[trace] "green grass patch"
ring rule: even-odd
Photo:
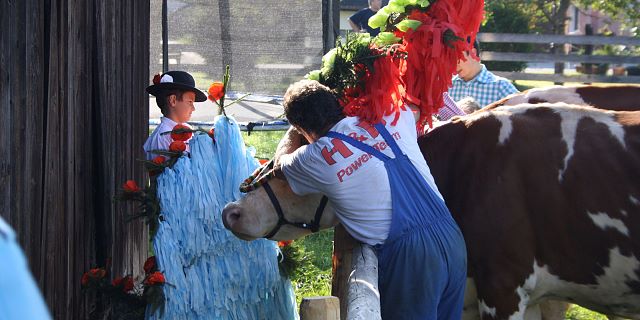
[[[296,240],[304,252],[304,256],[311,263],[306,263],[301,269],[296,277],[291,279],[296,298],[297,305],[299,305],[304,297],[325,296],[331,295],[332,258],[333,246],[333,229],[331,228],[308,236],[302,239]]]
[[[250,135],[243,131],[242,134],[243,139],[246,145],[254,147],[256,149],[256,153],[255,157],[261,159],[271,159],[275,152],[277,146],[279,142],[284,135],[285,131],[253,131]]]
[[[581,307],[577,305],[571,305],[565,316],[565,320],[609,320],[606,316],[590,310]]]

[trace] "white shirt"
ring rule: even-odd
[[[149,152],[152,150],[168,150],[170,145],[173,141],[170,134],[161,135],[161,133],[166,132],[171,132],[178,123],[166,117],[161,117],[161,122],[151,134],[146,141],[143,147],[145,151],[147,160],[151,160],[159,155]],[[182,123],[182,125],[185,125],[191,128],[187,123]],[[189,151],[189,146],[187,142],[187,147],[186,151]]]
[[[373,156],[358,149],[345,142],[342,155],[339,150],[331,155],[331,151],[339,149],[340,143],[328,137],[323,137],[311,144],[300,148],[289,156],[282,158],[282,169],[294,193],[301,195],[316,193],[325,194],[332,202],[338,218],[353,237],[362,242],[372,245],[384,243],[388,235],[391,219],[392,208],[390,186],[384,163]],[[415,126],[415,119],[408,107],[401,115],[396,126],[390,126],[394,115],[384,117],[387,129],[402,150],[438,196],[442,198],[417,143],[417,136]],[[372,146],[388,156],[393,157],[393,153],[380,134],[373,138],[366,129],[358,126],[359,119],[355,117],[346,117],[330,129],[359,139],[364,143]]]

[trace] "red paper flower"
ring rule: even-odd
[[[112,284],[114,287],[121,288],[125,293],[130,291],[133,290],[134,286],[134,282],[132,277],[131,276],[127,276],[123,278],[118,276],[114,280],[113,278]]]
[[[186,149],[186,144],[182,141],[174,141],[170,144],[169,149],[170,151],[175,152],[184,152]]]
[[[213,128],[211,128],[208,133],[211,138],[214,139],[215,135],[215,129]]]
[[[122,280],[123,286],[123,290],[125,293],[130,291],[133,290],[134,286],[134,282],[132,277],[131,276],[127,276]]]
[[[89,277],[97,279],[101,279],[105,277],[106,275],[106,270],[102,268],[94,268],[89,271]]]
[[[156,270],[156,260],[155,256],[150,256],[145,262],[143,268],[145,272],[145,274],[150,274],[151,272]]]
[[[212,83],[208,90],[209,95],[208,98],[212,101],[217,101],[221,99],[224,95],[225,94],[224,90],[224,86],[223,82],[222,82],[217,81]]]
[[[192,134],[192,133],[191,129],[187,126],[182,124],[179,124],[175,126],[174,127],[171,134],[171,138],[175,141],[186,141],[191,138]]]
[[[144,284],[150,286],[157,285],[161,285],[165,283],[165,279],[164,275],[161,272],[157,271],[149,275],[144,282]]]
[[[89,282],[90,278],[89,280],[89,275],[86,271],[82,276],[81,281],[82,286],[87,286]]]
[[[285,241],[280,241],[278,242],[278,246],[281,248],[285,247],[289,245],[294,241],[290,240],[283,240]]]
[[[154,74],[153,83],[155,85],[156,85],[160,83],[161,79],[161,74],[159,73],[155,75]]]
[[[152,162],[156,164],[161,165],[165,162],[165,157],[160,155],[158,156],[156,156],[153,160],[152,158]]]
[[[123,184],[122,188],[123,188],[125,192],[132,193],[136,193],[140,191],[141,191],[141,189],[134,180],[128,180]]]
[[[117,277],[112,280],[112,284],[114,287],[118,287],[122,284],[123,278],[119,276]]]

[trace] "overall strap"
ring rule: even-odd
[[[383,162],[391,158],[378,150],[377,150],[371,146],[364,143],[344,134],[332,131],[328,131],[326,135],[327,137],[336,138],[348,143],[366,153],[368,153],[374,156]]]
[[[383,124],[379,123],[374,125],[374,126],[377,130],[383,137],[385,141],[391,148],[396,158],[403,155],[403,153],[400,149],[395,140],[387,130]]]

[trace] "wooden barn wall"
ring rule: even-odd
[[[114,274],[140,274],[142,264],[148,253],[148,236],[143,222],[125,223],[124,218],[134,208],[111,201],[114,193],[127,178],[143,182],[143,167],[136,159],[144,158],[141,147],[148,133],[148,100],[144,90],[149,81],[149,0],[111,1],[58,0],[5,0],[0,3],[0,214],[15,230],[36,279],[55,319],[84,319],[101,306],[81,292],[80,279],[83,272],[96,265],[102,265],[111,257]]]

